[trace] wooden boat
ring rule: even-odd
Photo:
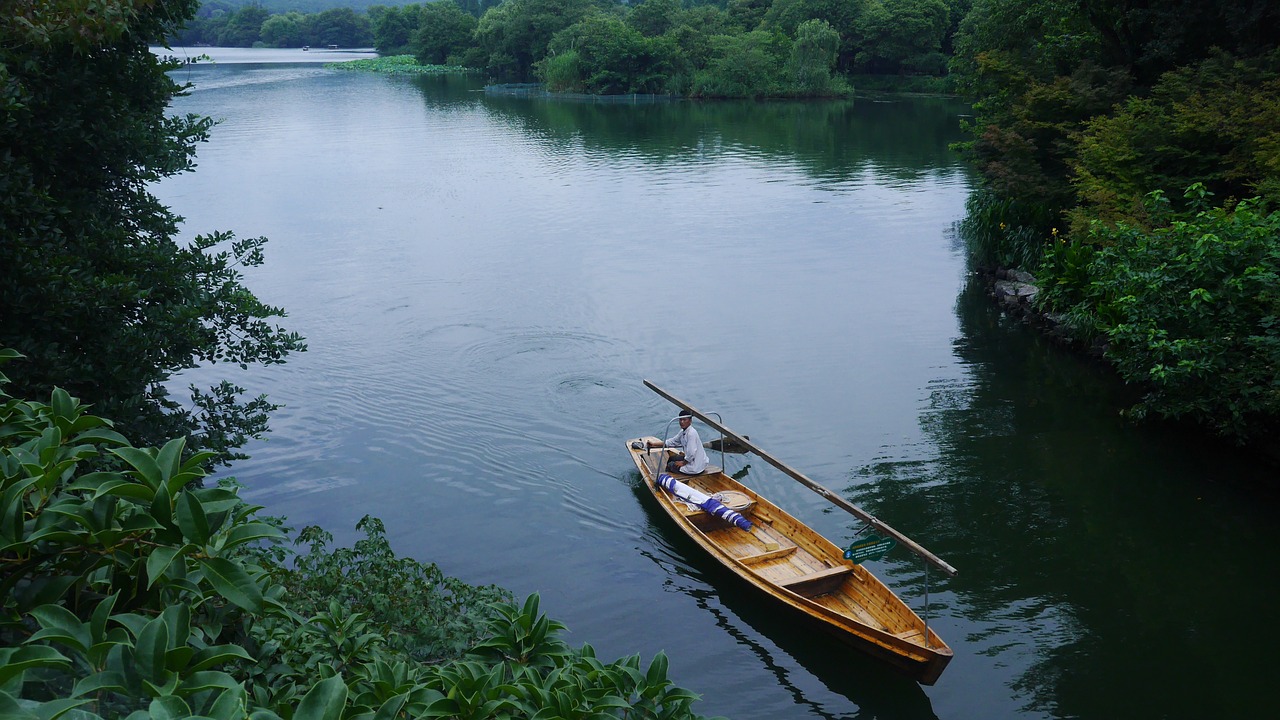
[[[702,474],[693,476],[675,474],[678,480],[702,493],[719,497],[753,523],[751,531],[745,531],[677,498],[655,485],[658,474],[664,471],[670,450],[665,448],[637,448],[632,444],[657,437],[628,439],[627,448],[648,489],[677,526],[726,568],[774,599],[815,620],[846,642],[900,669],[925,686],[935,683],[953,656],[952,650],[913,610],[867,569],[844,558],[843,550],[765,498],[726,474],[721,467],[711,466]],[[651,388],[738,441],[743,438],[646,381]],[[914,543],[867,514],[878,530],[906,541],[914,552]],[[737,508],[729,499],[746,496],[748,507]],[[780,466],[772,457],[752,446],[765,459]],[[940,562],[944,569],[955,570]]]

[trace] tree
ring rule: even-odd
[[[1198,182],[1218,197],[1242,198],[1256,195],[1274,204],[1280,202],[1280,51],[1267,58],[1239,59],[1224,54],[1164,75],[1146,97],[1130,97],[1111,114],[1092,118],[1081,134],[1072,167],[1080,207],[1073,213],[1082,229],[1092,219],[1143,225],[1147,223],[1145,196],[1156,189],[1176,198],[1182,189]]]
[[[386,55],[399,55],[411,52],[410,41],[419,26],[419,16],[422,6],[415,4],[399,7],[378,7],[379,12],[375,13],[371,11],[369,15],[373,27],[374,47],[380,53]]]
[[[682,11],[679,0],[645,0],[639,4],[634,6],[628,16],[626,22],[647,37],[655,37],[663,35],[675,26]]]
[[[250,47],[259,41],[262,27],[269,15],[268,11],[258,3],[244,6],[230,16],[226,24],[217,35],[217,45],[227,47]]]
[[[418,14],[417,29],[412,37],[411,50],[421,64],[445,65],[450,56],[460,54],[470,46],[478,21],[471,15],[465,12],[452,0],[438,0],[422,6]]]
[[[1192,420],[1239,442],[1274,436],[1280,411],[1280,213],[1263,211],[1256,201],[1242,201],[1234,207],[1210,207],[1210,195],[1201,184],[1186,190],[1188,213],[1173,212],[1160,191],[1149,195],[1151,227],[1096,222],[1072,241],[1062,241],[1049,251],[1046,268],[1055,280],[1043,301],[1086,338],[1105,337],[1105,354],[1125,380],[1147,392],[1131,413],[1140,418],[1149,414]]]
[[[948,6],[941,0],[881,0],[869,4],[862,18],[863,46],[857,56],[857,63],[874,72],[897,72],[904,68],[925,67],[940,73],[945,65],[940,53],[945,35],[949,27]]]
[[[491,76],[511,81],[524,82],[533,79],[533,65],[546,56],[549,43],[555,34],[582,19],[592,6],[590,0],[510,0],[488,11],[480,20],[475,33],[476,43],[488,58],[487,69]]]
[[[651,40],[620,19],[593,11],[586,18],[558,33],[550,44],[547,62],[553,67],[561,56],[571,58],[572,69],[559,69],[561,75],[575,78],[581,86],[561,88],[596,94],[622,94],[640,92],[654,92],[660,88],[667,75],[664,61],[654,52]],[[568,62],[560,58],[559,63]]]
[[[297,12],[290,12],[285,14],[271,15],[262,25],[260,36],[262,42],[270,47],[281,48],[288,48],[301,47],[310,43],[309,17]]]
[[[695,76],[691,94],[704,97],[722,97],[755,98],[775,95],[784,84],[783,70],[786,60],[790,55],[790,42],[784,34],[757,30],[739,35],[719,35],[712,38],[712,56],[705,69]]]
[[[240,281],[237,266],[261,263],[264,238],[237,241],[228,234],[213,233],[184,248],[174,241],[179,219],[148,192],[148,184],[191,168],[195,145],[206,138],[212,122],[204,117],[167,115],[168,101],[181,90],[165,73],[177,64],[159,60],[147,46],[170,33],[195,10],[196,0],[168,0],[142,5],[120,3],[116,11],[84,15],[79,2],[61,1],[18,5],[18,14],[0,14],[0,93],[4,122],[0,124],[0,321],[0,345],[19,349],[28,359],[13,366],[11,377],[18,392],[43,395],[60,386],[114,415],[124,430],[147,442],[190,434],[190,447],[216,449],[223,457],[266,428],[267,400],[241,401],[243,390],[226,382],[194,393],[191,401],[178,405],[166,387],[173,374],[201,363],[272,364],[305,347],[300,337],[269,322],[283,312],[260,302]]]
[[[762,27],[779,30],[793,37],[799,25],[808,20],[817,19],[826,21],[838,35],[840,40],[838,63],[840,68],[846,71],[851,67],[863,41],[863,18],[872,0],[775,0],[768,8],[761,22]]]
[[[727,0],[725,8],[729,23],[743,32],[748,32],[757,29],[771,6],[770,0]]]
[[[832,86],[831,70],[836,60],[840,38],[827,21],[814,19],[800,24],[797,28],[795,40],[792,46],[790,59],[787,66],[787,75],[797,90],[806,93],[819,93],[829,90]]]
[[[373,32],[368,18],[363,15],[357,15],[351,8],[334,8],[317,13],[313,21],[313,33],[318,45],[336,45],[342,47],[365,47],[373,45]]]

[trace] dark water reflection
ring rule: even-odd
[[[1257,490],[1271,471],[1229,451],[1169,428],[1134,428],[1106,410],[1129,402],[1128,392],[1088,362],[1065,354],[992,311],[980,288],[970,287],[957,300],[962,332],[956,343],[957,359],[971,370],[964,383],[940,383],[934,390],[921,424],[936,447],[936,456],[904,462],[887,459],[860,469],[853,494],[869,505],[887,509],[929,532],[934,551],[973,561],[948,587],[958,600],[954,609],[973,623],[965,641],[972,651],[996,657],[1019,656],[1025,664],[1009,685],[1027,696],[1025,710],[1067,717],[1252,717],[1260,715],[1270,682],[1256,671],[1264,659],[1244,608],[1265,606],[1275,595],[1268,557],[1278,538],[1267,517],[1275,499]],[[917,569],[898,567],[889,574],[908,582]]]
[[[1271,603],[1277,533],[1258,500],[1232,483],[1267,472],[1221,448],[1205,448],[1161,429],[1134,429],[1115,416],[1125,394],[1089,363],[1064,354],[999,316],[971,286],[950,225],[960,218],[971,177],[946,147],[961,138],[957,102],[587,104],[488,96],[466,77],[394,78],[337,73],[315,66],[227,64],[183,70],[196,88],[174,108],[221,118],[196,172],[157,188],[193,233],[219,229],[270,237],[267,265],[247,278],[264,300],[289,309],[288,327],[306,334],[311,350],[286,365],[231,378],[287,406],[272,420],[276,432],[233,469],[251,499],[296,525],[321,524],[347,542],[364,513],[382,517],[395,548],[466,580],[543,594],[543,607],[606,657],[667,651],[675,681],[703,694],[700,712],[742,718],[1204,717],[1261,715],[1268,667],[1256,612]],[[662,432],[672,408],[643,387],[652,378],[889,522],[961,569],[956,579],[928,576],[931,621],[957,654],[938,686],[922,690],[763,602],[667,526],[636,485],[621,439]],[[839,544],[858,532],[858,523],[757,461],[730,455],[728,469]],[[923,567],[896,552],[872,568],[922,609]]]

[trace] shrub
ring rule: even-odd
[[[0,391],[0,627],[0,716],[55,718],[73,711],[77,719],[205,717],[221,720],[340,717],[576,717],[695,718],[689,707],[697,696],[670,684],[665,656],[659,653],[643,671],[637,656],[602,664],[589,645],[573,651],[557,637],[562,625],[541,615],[536,594],[517,608],[499,588],[474,588],[440,574],[437,567],[394,556],[376,519],[361,521],[367,537],[351,549],[328,550],[328,534],[310,528],[299,537],[312,548],[287,570],[278,544],[287,534],[239,498],[234,482],[200,488],[206,453],[183,459],[184,440],[173,440],[159,448],[137,448],[61,389],[53,391],[49,404],[12,399]],[[0,349],[0,363],[20,355]],[[419,661],[422,656],[446,663],[434,666]]]
[[[1194,185],[1185,193],[1193,214],[1184,218],[1171,216],[1161,192],[1150,194],[1150,216],[1166,220],[1150,230],[1123,224],[1094,223],[1086,240],[1097,250],[1081,251],[1064,242],[1052,252],[1041,278],[1047,285],[1043,300],[1049,308],[1067,313],[1070,325],[1107,339],[1106,355],[1125,380],[1148,389],[1145,397],[1130,411],[1136,418],[1152,413],[1204,423],[1222,435],[1241,441],[1255,439],[1280,416],[1280,212],[1264,212],[1255,201],[1244,201],[1233,207],[1207,207],[1209,195],[1202,185]]]
[[[790,54],[790,42],[785,35],[757,30],[739,35],[718,35],[711,38],[712,54],[705,69],[695,75],[691,95],[705,97],[756,98],[775,95],[782,84],[783,67]]]

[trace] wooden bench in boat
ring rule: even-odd
[[[852,571],[851,567],[841,565],[777,582],[776,584],[805,597],[812,597],[830,592],[843,583],[845,579]]]
[[[742,564],[750,566],[764,563],[773,560],[788,556],[796,552],[797,546],[788,546],[762,552],[737,558]]]
[[[671,474],[678,479],[685,478],[696,478],[701,476],[718,474],[724,470],[719,466],[713,465],[708,465],[704,470],[704,471],[695,475],[688,475],[677,472]]]

